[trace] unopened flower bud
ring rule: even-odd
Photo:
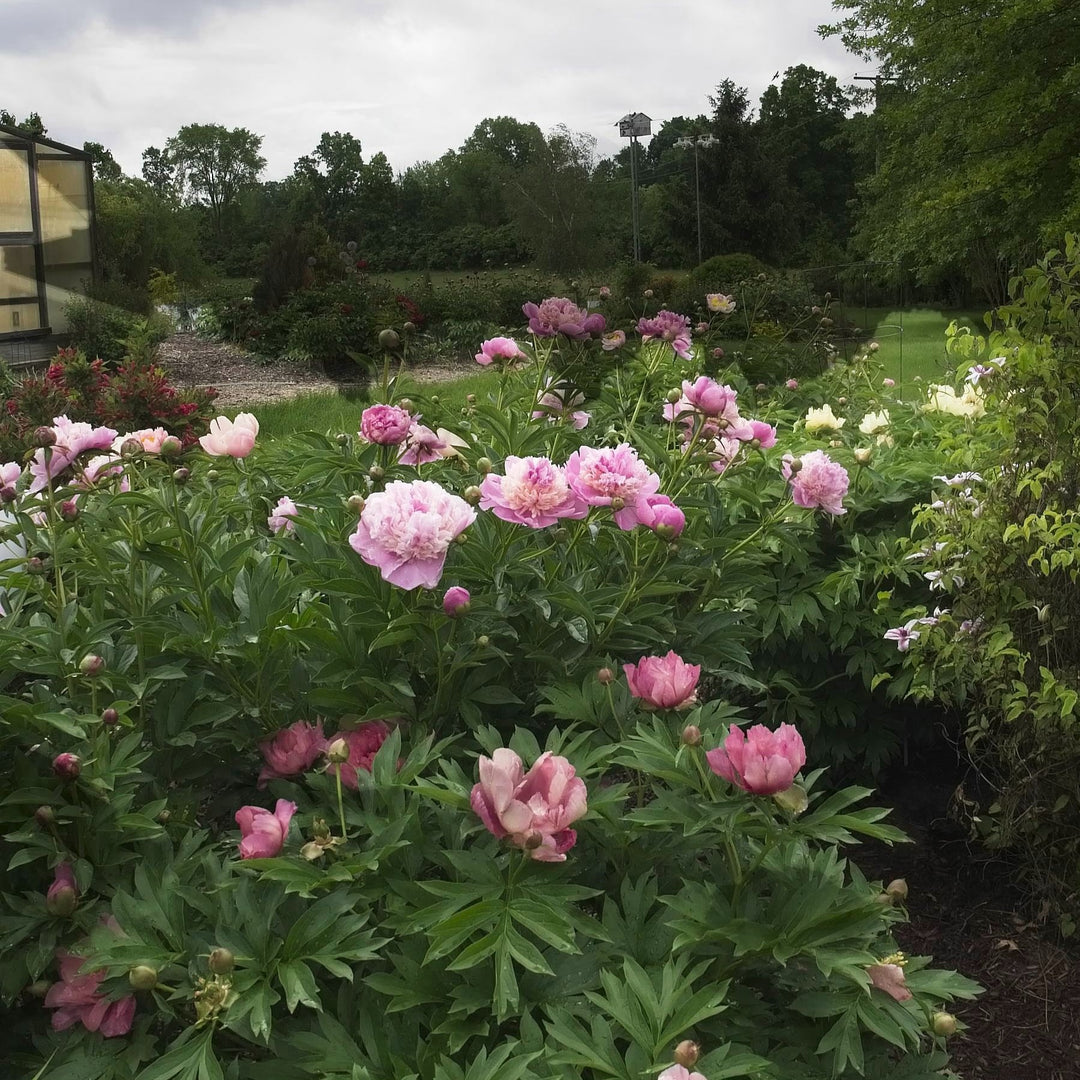
[[[184,485],[190,479],[190,470],[185,467],[181,467],[173,471],[172,478],[177,485]]]
[[[1036,611],[1038,621],[1045,624],[1050,619],[1052,612],[1049,604],[1037,606]]]
[[[886,887],[885,892],[893,901],[902,903],[908,898],[908,886],[905,879],[900,878],[892,880]]]
[[[45,571],[45,564],[42,558],[34,556],[27,560],[26,565],[26,570],[29,575],[42,575]]]
[[[180,439],[172,434],[163,439],[160,448],[160,455],[165,458],[171,458],[179,456],[183,450],[183,445]]]
[[[51,806],[43,805],[38,807],[34,814],[34,818],[37,823],[44,828],[50,827],[55,821],[55,813]]]
[[[431,395],[430,400],[431,404],[436,405],[440,404],[440,397],[437,395]]]
[[[468,404],[475,404],[476,400],[476,395],[471,393],[467,395],[466,400]]]
[[[405,411],[410,413],[414,411],[415,406],[414,402],[408,398],[403,398],[398,402],[398,406]]]
[[[118,711],[114,708],[110,707],[102,711],[101,718],[102,723],[108,726],[113,726],[118,722],[119,718]]]
[[[524,844],[525,850],[533,851],[539,848],[543,843],[543,837],[541,833],[537,831],[532,831],[527,837]]]
[[[489,474],[493,468],[493,464],[491,460],[485,456],[478,459],[476,463],[477,471],[484,475]]]
[[[854,449],[854,457],[856,462],[861,465],[868,464],[872,457],[872,448],[866,447]]]
[[[473,506],[477,505],[482,497],[482,493],[481,488],[475,485],[470,485],[464,489],[462,496],[466,502]]]
[[[91,678],[96,676],[104,669],[104,660],[101,656],[94,654],[88,654],[82,658],[79,664],[79,671],[84,675]]]
[[[160,811],[156,818],[158,823],[164,825],[168,823],[171,818],[171,811],[167,808]]]
[[[338,738],[331,743],[327,750],[327,758],[332,763],[343,763],[348,761],[349,757],[349,745],[346,740],[342,738]]]
[[[833,325],[833,320],[827,316],[820,319],[820,325],[824,327],[829,327]]]
[[[840,396],[838,399],[838,405],[846,405],[848,399],[844,396]]]
[[[490,638],[486,635],[479,635],[476,640],[476,645],[482,649],[488,647],[490,643]]]
[[[402,328],[405,333],[410,335],[416,332],[416,326],[412,321],[408,321],[404,323]]]
[[[676,388],[672,388],[666,395],[666,400],[668,403],[675,404],[680,400],[682,393],[680,389]]]
[[[218,480],[221,474],[216,469],[212,469],[207,471],[206,475],[206,479],[212,483]]]
[[[44,998],[47,994],[52,985],[48,980],[37,980],[26,987],[26,993],[33,998]]]
[[[158,973],[156,969],[148,965],[139,965],[129,970],[129,983],[135,990],[146,991],[154,989],[158,981]]]
[[[14,502],[17,496],[16,488],[12,485],[5,485],[0,490],[0,503],[7,504]]]
[[[815,304],[811,309],[812,314],[817,315],[821,315],[822,311],[821,307]]]
[[[760,273],[756,276],[758,281],[763,282],[767,280],[767,275],[764,273]]]
[[[234,954],[228,949],[223,947],[216,947],[209,955],[208,963],[211,972],[216,975],[226,975],[233,971],[235,964]]]
[[[624,509],[626,504],[624,499],[618,496],[616,496],[611,498],[610,503],[611,508],[614,512],[618,512]]]
[[[670,524],[661,523],[655,527],[655,534],[663,540],[672,541],[678,534],[674,526]]]
[[[614,681],[615,675],[611,668],[606,666],[601,668],[597,672],[597,680],[600,684],[605,686],[609,685]]]
[[[788,463],[789,467],[790,475],[793,476],[797,474],[802,468],[802,460],[799,458],[794,458]]]
[[[401,339],[397,332],[392,329],[383,329],[378,336],[378,343],[381,348],[388,352],[394,352],[400,349],[401,343]]]
[[[874,341],[869,344],[868,348],[871,352],[875,352],[879,351],[880,347],[879,342]]]
[[[326,820],[321,818],[316,818],[313,823],[313,834],[317,840],[325,841],[330,839],[332,834]]]
[[[357,515],[361,514],[365,507],[366,501],[363,496],[357,493],[352,495],[347,499],[346,504],[349,510]]]
[[[374,465],[369,468],[368,474],[371,479],[377,482],[382,480],[385,475],[385,471],[382,466]]]
[[[941,1037],[948,1037],[955,1034],[958,1025],[955,1017],[951,1014],[943,1011],[939,1011],[934,1013],[931,1019],[931,1026],[934,1034]]]
[[[681,741],[684,745],[693,746],[700,744],[702,737],[700,729],[697,725],[689,724],[684,727],[681,736]]]
[[[645,298],[652,298],[655,292],[651,289],[646,289],[643,294]]]
[[[344,433],[338,433],[335,440],[338,445],[342,447],[348,446],[350,440],[348,434]]]
[[[144,451],[143,445],[138,439],[132,438],[127,438],[122,443],[120,449],[121,456],[125,458],[129,458],[141,455]]]
[[[774,802],[783,809],[796,816],[804,812],[808,806],[808,794],[800,785],[794,784],[789,788],[773,795]]]
[[[78,894],[75,888],[70,884],[55,884],[49,888],[45,902],[46,910],[52,915],[66,918],[72,916],[78,905]]]
[[[60,515],[63,520],[70,522],[76,520],[79,515],[79,510],[75,499],[68,499],[61,503],[59,510]]]
[[[724,358],[725,354],[724,349],[720,347],[716,347],[712,349],[711,354],[713,358],[718,360]]]
[[[761,392],[767,391],[768,387],[766,383],[759,383],[755,385],[755,391]]]
[[[691,1040],[686,1039],[680,1042],[675,1048],[673,1056],[676,1063],[688,1069],[697,1063],[700,1055],[700,1049],[699,1045]]]
[[[47,426],[41,426],[34,430],[32,440],[32,444],[37,447],[42,448],[53,446],[56,442],[56,435],[53,429]]]
[[[63,781],[75,781],[81,773],[81,760],[78,755],[66,752],[58,755],[53,760],[52,767],[56,776]]]

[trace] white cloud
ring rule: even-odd
[[[599,153],[610,154],[621,148],[613,124],[625,112],[641,110],[658,120],[708,111],[708,95],[724,77],[748,88],[754,104],[776,72],[803,62],[849,81],[859,65],[836,40],[821,41],[816,26],[835,17],[828,0],[670,0],[665,5],[599,0],[588,6],[577,0],[511,3],[506,0],[418,0],[257,4],[250,0],[179,5],[116,0],[94,6],[9,0],[6,7],[31,19],[36,32],[0,42],[5,89],[0,105],[19,115],[38,110],[54,138],[79,145],[89,139],[108,145],[127,172],[139,173],[143,148],[161,144],[184,124],[213,122],[261,133],[270,178],[288,175],[297,157],[311,150],[324,130],[348,130],[362,140],[366,156],[382,149],[396,170],[458,146],[484,116],[510,115],[548,129],[559,123],[597,136]]]

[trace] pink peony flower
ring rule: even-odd
[[[623,669],[627,678],[630,693],[644,703],[646,707],[658,709],[687,709],[696,702],[696,687],[701,671],[700,665],[689,665],[673,650],[663,657],[651,656],[641,658],[636,665],[624,664]]]
[[[289,829],[291,819],[297,808],[296,803],[282,799],[278,799],[273,813],[261,807],[243,806],[235,813],[235,819],[241,831],[240,854],[242,859],[275,857],[282,851]]]
[[[463,499],[450,493],[434,482],[417,480],[412,482],[394,481],[383,490],[369,496],[349,543],[365,562],[378,568],[385,581],[408,590],[421,586],[432,589],[439,583],[449,546],[476,518],[476,511]]]
[[[404,409],[390,404],[376,404],[364,410],[361,417],[360,436],[369,442],[380,445],[398,445],[405,441],[413,422],[411,415]]]
[[[101,970],[79,975],[84,959],[60,948],[56,953],[61,980],[50,987],[44,1001],[45,1007],[55,1009],[52,1018],[52,1028],[57,1031],[62,1031],[79,1022],[90,1032],[99,1031],[106,1039],[127,1034],[131,1028],[136,1006],[135,995],[127,995],[112,1002],[98,989],[107,972]]]
[[[350,753],[347,761],[341,763],[331,762],[325,770],[332,776],[336,775],[335,770],[340,769],[342,784],[352,790],[358,790],[358,769],[371,773],[374,759],[390,732],[390,728],[384,723],[376,721],[369,721],[352,730],[339,732],[335,738],[345,740]]]
[[[554,383],[550,377],[545,380],[544,390],[537,399],[537,408],[531,415],[533,419],[542,419],[546,417],[550,420],[556,420],[567,408],[571,409],[585,402],[585,395],[575,390],[569,383]]]
[[[268,528],[275,534],[282,531],[291,532],[296,528],[292,519],[296,517],[299,511],[292,499],[287,496],[282,496],[267,519]]]
[[[75,481],[76,485],[82,487],[90,487],[109,477],[116,476],[121,477],[120,490],[126,493],[130,488],[130,484],[120,457],[115,453],[93,456],[80,470]]]
[[[636,326],[644,341],[655,339],[669,343],[679,357],[687,360],[691,359],[691,345],[690,322],[688,317],[661,308],[652,318],[641,318]]]
[[[881,963],[866,967],[873,986],[886,993],[896,1001],[901,1002],[907,1001],[913,997],[912,993],[906,986],[905,974],[902,966],[894,963]]]
[[[787,380],[785,384],[786,388],[793,391],[797,389],[799,384],[797,380],[793,378]]]
[[[682,510],[673,503],[669,496],[656,493],[647,496],[638,503],[638,516],[641,524],[669,540],[680,535],[686,524],[685,516]]]
[[[54,872],[54,879],[46,892],[46,908],[51,914],[65,916],[72,915],[77,905],[79,896],[76,881],[70,864],[66,861],[59,863]]]
[[[297,721],[290,726],[282,729],[260,743],[260,750],[266,763],[258,776],[258,788],[265,788],[269,780],[297,775],[308,770],[326,749],[327,744],[320,720],[314,726],[302,721]]]
[[[515,845],[528,851],[533,859],[541,861],[565,861],[566,853],[576,844],[576,832],[568,827],[587,812],[587,789],[567,759],[545,751],[525,775],[520,757],[511,749],[499,748],[494,751],[492,758],[481,756],[479,760],[480,782],[473,787],[470,800],[473,809],[488,830],[498,838],[509,837]]]
[[[21,475],[21,466],[15,462],[0,464],[0,488],[11,486],[15,486]]]
[[[709,328],[709,324],[706,322],[698,322],[695,327],[695,331],[700,334],[708,333]]]
[[[785,791],[791,787],[795,776],[805,763],[806,757],[803,740],[794,726],[784,723],[774,733],[763,725],[755,725],[744,734],[737,725],[732,724],[722,746],[706,753],[708,764],[714,773],[752,794],[770,795]]]
[[[896,386],[895,380],[887,377],[883,379],[883,386],[887,388],[892,388]]]
[[[445,592],[443,599],[443,610],[448,617],[453,618],[466,613],[471,601],[471,595],[466,588],[459,586],[453,586]]]
[[[763,421],[753,420],[749,422],[752,433],[752,441],[756,441],[760,448],[765,449],[775,446],[777,439],[777,429]]]
[[[707,376],[701,376],[693,382],[683,380],[682,395],[675,404],[668,403],[664,409],[664,418],[670,421],[680,420],[692,424],[696,413],[711,417],[738,418],[736,402],[737,394],[731,387],[719,384]]]
[[[705,1076],[698,1072],[691,1072],[684,1066],[680,1064],[676,1064],[669,1067],[658,1075],[657,1080],[706,1080]]]
[[[496,337],[482,342],[480,353],[475,354],[476,363],[487,366],[496,360],[500,361],[500,366],[512,364],[516,360],[524,360],[528,358],[514,340],[506,337]]]
[[[719,473],[723,473],[730,467],[741,452],[744,444],[738,439],[729,437],[723,437],[713,441],[709,449],[711,455],[710,466]]]
[[[613,506],[614,520],[621,530],[631,530],[639,521],[637,509],[639,501],[658,491],[660,480],[639,458],[635,450],[626,442],[615,447],[599,449],[584,446],[571,455],[565,467],[565,477],[572,491],[587,504],[593,506]]]
[[[63,752],[53,757],[52,768],[55,774],[61,781],[72,782],[80,777],[82,764],[79,756],[69,752]]]
[[[235,458],[243,458],[249,455],[254,446],[259,429],[259,422],[253,414],[241,412],[237,415],[235,421],[230,421],[226,416],[220,416],[211,421],[209,434],[200,437],[199,442],[203,449],[212,456],[229,456]]]
[[[169,432],[161,427],[143,429],[133,432],[116,436],[112,443],[111,448],[114,452],[119,453],[124,442],[130,439],[140,443],[145,453],[155,455],[160,455],[163,441],[169,437]]]
[[[28,490],[33,493],[44,489],[51,480],[59,475],[73,463],[80,454],[91,449],[108,450],[117,434],[116,430],[105,427],[94,427],[88,423],[70,421],[66,415],[54,418],[52,430],[56,441],[50,448],[37,448],[30,466],[31,482]]]
[[[734,297],[719,293],[706,295],[706,305],[709,311],[726,315],[734,311],[736,304]]]
[[[544,457],[521,458],[509,455],[504,462],[505,475],[487,474],[481,485],[481,507],[490,511],[503,520],[537,529],[549,526],[564,518],[580,519],[587,515],[589,507],[587,502],[570,487],[565,470]]]
[[[607,286],[601,286],[599,289],[599,296],[602,298],[606,298],[610,297],[611,293],[611,289]]]
[[[801,456],[801,469],[794,473],[791,466],[794,460],[790,455],[785,455],[782,470],[783,477],[790,482],[794,504],[809,509],[821,509],[834,516],[843,515],[846,511],[841,504],[849,486],[849,476],[844,467],[832,461],[824,451],[815,450]]]
[[[544,300],[539,306],[532,302],[524,304],[522,310],[529,321],[529,330],[538,337],[552,337],[561,334],[574,340],[586,340],[593,334],[602,334],[606,325],[604,317],[598,314],[590,314],[577,307],[570,299],[553,297]]]
[[[613,351],[625,345],[626,341],[626,335],[624,331],[617,329],[602,336],[601,347],[603,351]]]
[[[403,448],[398,457],[398,462],[416,466],[456,455],[458,451],[456,447],[468,445],[465,441],[443,428],[434,431],[426,426],[418,423],[414,420],[408,432]]]

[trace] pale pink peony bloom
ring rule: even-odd
[[[663,657],[651,656],[641,658],[636,665],[624,664],[623,669],[627,679],[630,693],[650,708],[663,709],[687,709],[696,702],[696,688],[701,669],[699,665],[688,664],[673,650]]]
[[[684,1066],[680,1064],[676,1064],[671,1066],[659,1074],[656,1080],[706,1080],[705,1076],[697,1071],[691,1072]]]
[[[752,441],[756,441],[760,448],[765,449],[775,446],[777,439],[777,429],[763,421],[753,420],[749,422],[752,433]]]
[[[407,590],[421,586],[432,589],[439,583],[449,546],[476,518],[476,511],[463,499],[450,493],[434,482],[417,480],[411,482],[395,481],[368,497],[355,532],[349,539],[350,546],[370,565],[377,567],[385,580]]]
[[[611,293],[611,289],[607,286],[601,286],[599,289],[599,296],[602,298],[606,298],[610,297]]]
[[[713,441],[709,448],[711,456],[710,464],[713,469],[719,473],[723,473],[731,466],[742,451],[743,442],[733,437],[722,437]]]
[[[719,293],[706,295],[706,306],[710,312],[728,315],[735,310],[736,304],[734,297]]]
[[[680,535],[686,525],[686,518],[682,510],[673,503],[669,496],[658,493],[647,496],[638,502],[638,516],[641,524],[660,535],[665,539],[672,539]]]
[[[127,477],[120,457],[115,453],[93,456],[79,471],[75,481],[76,485],[82,487],[90,487],[110,477],[117,476],[121,477],[120,490],[124,492],[130,491],[130,482]]]
[[[849,476],[844,467],[832,461],[824,451],[815,450],[803,455],[801,459],[802,465],[798,472],[793,474],[791,469],[792,455],[785,455],[782,470],[783,477],[790,482],[794,504],[809,509],[821,509],[834,516],[843,515],[846,511],[841,504],[849,486]]]
[[[369,442],[380,445],[400,445],[407,438],[413,423],[413,418],[405,409],[389,404],[376,404],[364,410],[361,417],[360,436]]]
[[[614,500],[619,500],[613,516],[619,529],[631,530],[639,521],[637,510],[638,502],[658,490],[660,479],[639,459],[635,450],[626,442],[615,447],[599,449],[585,446],[572,453],[565,467],[565,475],[571,489],[578,497],[590,506],[611,506]]]
[[[887,388],[892,388],[896,386],[895,380],[887,377],[883,379],[883,386]]]
[[[894,963],[882,963],[869,966],[866,970],[873,986],[886,993],[897,1002],[903,1002],[912,998],[913,994],[906,986],[906,981],[903,967]]]
[[[258,788],[265,788],[269,780],[293,776],[308,771],[326,749],[327,743],[320,720],[313,726],[303,721],[298,721],[260,742],[260,750],[266,763],[258,775]]]
[[[732,724],[722,746],[707,752],[706,757],[709,765],[714,773],[752,794],[771,795],[788,790],[791,786],[795,776],[805,763],[806,757],[803,740],[794,726],[784,723],[774,732],[763,725],[755,725],[744,734],[737,725]]]
[[[457,455],[459,447],[464,447],[468,445],[465,441],[442,427],[435,431],[424,425],[418,423],[414,420],[409,430],[406,440],[398,457],[399,463],[417,466]]]
[[[536,403],[538,407],[531,413],[532,419],[542,419],[546,417],[550,420],[556,420],[567,409],[572,409],[585,402],[585,396],[567,383],[554,383],[550,377],[545,380],[544,389],[539,396]]]
[[[22,470],[21,466],[15,462],[0,464],[0,488],[14,486],[20,478]]]
[[[78,889],[71,865],[67,861],[59,863],[54,872],[54,879],[48,888],[46,895],[46,906],[50,913],[64,915],[69,915],[74,911],[78,901]]]
[[[108,450],[117,434],[116,430],[105,427],[94,427],[88,423],[70,421],[66,415],[54,418],[52,429],[55,437],[54,445],[36,450],[30,468],[32,479],[28,490],[33,493],[42,490],[51,481],[71,465],[79,455],[88,450]]]
[[[258,420],[253,414],[241,412],[231,421],[223,415],[211,421],[209,434],[200,437],[199,442],[205,452],[213,456],[229,456],[235,458],[244,458],[250,454],[254,446],[259,430]]]
[[[526,360],[527,356],[513,339],[505,337],[496,337],[482,342],[480,353],[475,354],[475,361],[482,366],[490,365],[497,360],[502,365],[510,365],[516,360]]]
[[[333,762],[329,763],[325,771],[333,777],[340,768],[342,784],[352,790],[358,790],[358,769],[369,773],[372,771],[374,758],[390,733],[390,728],[384,723],[377,721],[369,721],[352,730],[339,732],[335,739],[343,739],[348,746],[349,754],[347,761],[341,763]]]
[[[587,812],[587,789],[567,759],[545,751],[525,775],[520,757],[507,747],[494,750],[492,758],[481,756],[479,761],[480,782],[473,787],[470,800],[473,809],[488,830],[498,838],[509,837],[512,843],[529,852],[531,858],[541,861],[565,861],[566,853],[576,844],[576,831],[568,827]]]
[[[524,304],[522,310],[529,322],[529,330],[538,337],[553,337],[560,333],[574,340],[588,339],[592,334],[602,334],[606,326],[606,321],[603,316],[595,313],[589,314],[578,307],[570,299],[553,297],[543,300],[540,305],[531,302]]]
[[[298,515],[299,509],[289,496],[281,496],[267,520],[268,528],[275,534],[283,530],[287,532],[293,532],[295,528],[293,519]]]
[[[690,322],[688,317],[662,308],[651,318],[641,318],[637,325],[637,331],[642,335],[643,341],[658,340],[668,343],[679,357],[687,360],[691,359],[691,343]]]
[[[709,324],[706,322],[698,322],[695,327],[695,331],[700,334],[708,333],[709,328]]]
[[[589,504],[570,487],[564,468],[555,465],[546,457],[521,458],[509,455],[504,464],[505,475],[487,474],[481,485],[481,507],[492,512],[503,520],[537,529],[548,527],[563,518],[580,519],[588,514]]]
[[[453,618],[466,613],[471,601],[471,595],[466,588],[459,586],[451,586],[445,593],[443,599],[443,610],[448,617]]]
[[[626,341],[626,335],[624,331],[617,329],[602,336],[602,340],[601,347],[603,351],[613,351],[625,345]]]
[[[785,384],[786,388],[793,391],[797,389],[799,385],[797,380],[793,378],[786,380]]]
[[[283,799],[278,799],[273,813],[263,808],[248,805],[240,808],[234,815],[242,836],[239,847],[241,859],[276,857],[282,851],[287,836],[291,819],[297,808],[296,803]]]
[[[60,980],[49,988],[44,1001],[45,1007],[53,1009],[52,1026],[55,1031],[62,1031],[79,1022],[88,1030],[109,1038],[127,1034],[131,1028],[136,1007],[135,995],[127,995],[112,1002],[98,989],[106,974],[103,969],[85,974],[78,974],[85,960],[61,948],[55,953],[59,966]]]
[[[116,436],[111,445],[113,451],[119,453],[124,442],[130,439],[139,443],[146,454],[157,455],[161,453],[162,444],[169,436],[169,432],[161,427],[143,429],[133,432]]]

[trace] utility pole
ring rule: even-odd
[[[635,262],[641,262],[641,253],[637,190],[636,149],[638,136],[651,136],[651,119],[645,113],[628,113],[616,123],[621,137],[630,139],[631,201],[631,209],[633,240],[633,257]]]
[[[691,137],[683,136],[672,145],[679,149],[688,149],[692,147],[694,151],[695,185],[698,261],[698,266],[702,264],[703,258],[699,158],[699,146],[708,149],[719,144],[719,140],[710,134]]]

